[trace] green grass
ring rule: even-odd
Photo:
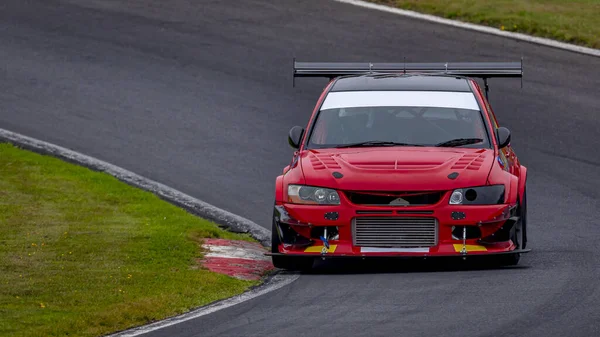
[[[457,20],[495,27],[503,30],[519,32],[594,48],[600,48],[600,0],[455,0],[370,0],[371,2],[395,6],[401,8]]]
[[[227,232],[164,201],[150,193],[136,189],[106,174],[92,171],[54,158],[19,149],[7,144],[0,144],[0,336],[97,336],[185,312],[192,308],[242,292],[258,282],[239,280],[204,270],[197,262],[201,255],[200,238],[213,237],[252,240],[247,236]]]

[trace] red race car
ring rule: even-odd
[[[276,179],[275,203],[272,228],[272,260],[276,268],[296,270],[311,268],[315,258],[354,257],[418,257],[494,255],[505,264],[518,264],[521,254],[529,251],[526,247],[527,202],[526,189],[527,169],[519,161],[510,144],[511,134],[507,128],[500,126],[488,101],[488,79],[496,77],[522,77],[522,62],[506,63],[326,63],[298,62],[294,61],[294,77],[326,77],[330,79],[318,101],[306,128],[295,125],[289,132],[289,144],[296,150],[290,163]],[[484,79],[483,91],[474,78]]]

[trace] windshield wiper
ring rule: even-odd
[[[439,147],[450,147],[466,145],[478,143],[483,141],[483,139],[479,138],[456,138],[458,139],[454,139],[439,143],[434,146]]]
[[[374,146],[372,147],[381,146],[424,146],[422,145],[397,142],[385,141],[364,141],[366,142],[361,142],[349,144],[339,145],[335,147],[338,148],[360,147],[367,147]]]

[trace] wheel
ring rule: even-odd
[[[526,191],[525,187],[523,198],[519,203],[518,209],[519,215],[519,221],[516,225],[515,229],[514,234],[511,238],[515,244],[517,249],[526,249],[526,236],[527,214],[527,206]]]
[[[314,262],[314,257],[294,256],[272,256],[272,262],[275,268],[283,269],[293,271],[307,271],[311,270]],[[278,248],[280,241],[276,226],[275,219],[273,219],[272,227],[271,242],[271,253],[279,253]]]
[[[520,262],[521,254],[519,253],[515,253],[513,254],[507,254],[501,256],[501,261],[503,265],[516,265]],[[521,220],[515,225],[516,227],[514,233],[510,239],[515,243],[516,249],[521,249],[522,235],[523,232],[521,228]]]
[[[527,246],[527,192],[526,187],[525,187],[523,195],[522,208],[521,212],[522,234],[522,245],[521,249],[525,249]]]
[[[523,200],[519,202],[518,210],[519,214],[519,221],[515,225],[515,229],[511,235],[511,239],[514,243],[516,247],[515,249],[524,249],[526,246],[526,232],[527,216],[527,212],[526,189],[523,195]],[[517,265],[520,261],[521,253],[512,254],[502,255],[500,259],[501,264],[506,265]]]

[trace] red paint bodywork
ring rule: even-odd
[[[291,162],[276,179],[275,207],[282,207],[295,224],[290,227],[301,236],[310,237],[311,228],[321,226],[339,226],[339,239],[328,243],[337,247],[335,251],[326,255],[363,256],[422,256],[424,253],[402,252],[361,252],[360,248],[353,245],[351,222],[359,210],[402,211],[404,216],[433,216],[419,214],[419,211],[432,211],[438,222],[438,244],[425,255],[460,255],[453,245],[463,243],[462,239],[452,238],[452,226],[479,226],[482,237],[493,234],[509,219],[519,200],[523,198],[527,175],[526,167],[522,166],[510,144],[499,150],[495,133],[491,135],[494,149],[398,147],[351,148],[311,150],[303,149],[308,132],[304,132],[300,148],[294,154]],[[288,202],[287,188],[290,183],[330,188],[341,191],[444,191],[444,196],[434,205],[405,207],[391,206],[368,206],[352,204],[344,193],[340,193],[341,204],[333,206],[292,204]],[[494,184],[505,184],[505,200],[503,204],[493,205],[449,205],[449,199],[453,189]],[[490,131],[495,130],[500,126],[492,109],[477,82],[470,80]],[[514,243],[509,240],[485,245],[487,251],[473,251],[468,254],[485,254],[515,250]],[[305,252],[306,247],[297,247],[281,244],[272,252],[292,255],[321,256],[320,252]],[[316,104],[308,124],[310,126],[334,81],[330,81],[324,89]],[[324,214],[331,211],[339,212],[339,218],[335,220],[324,220]],[[453,220],[450,214],[454,211],[463,211],[467,216],[461,220]],[[336,170],[344,175],[344,179],[336,179],[331,175]],[[453,181],[447,177],[452,172],[459,172],[459,177]],[[468,239],[467,245],[481,245],[477,239]],[[313,238],[315,246],[323,246],[322,241]]]

